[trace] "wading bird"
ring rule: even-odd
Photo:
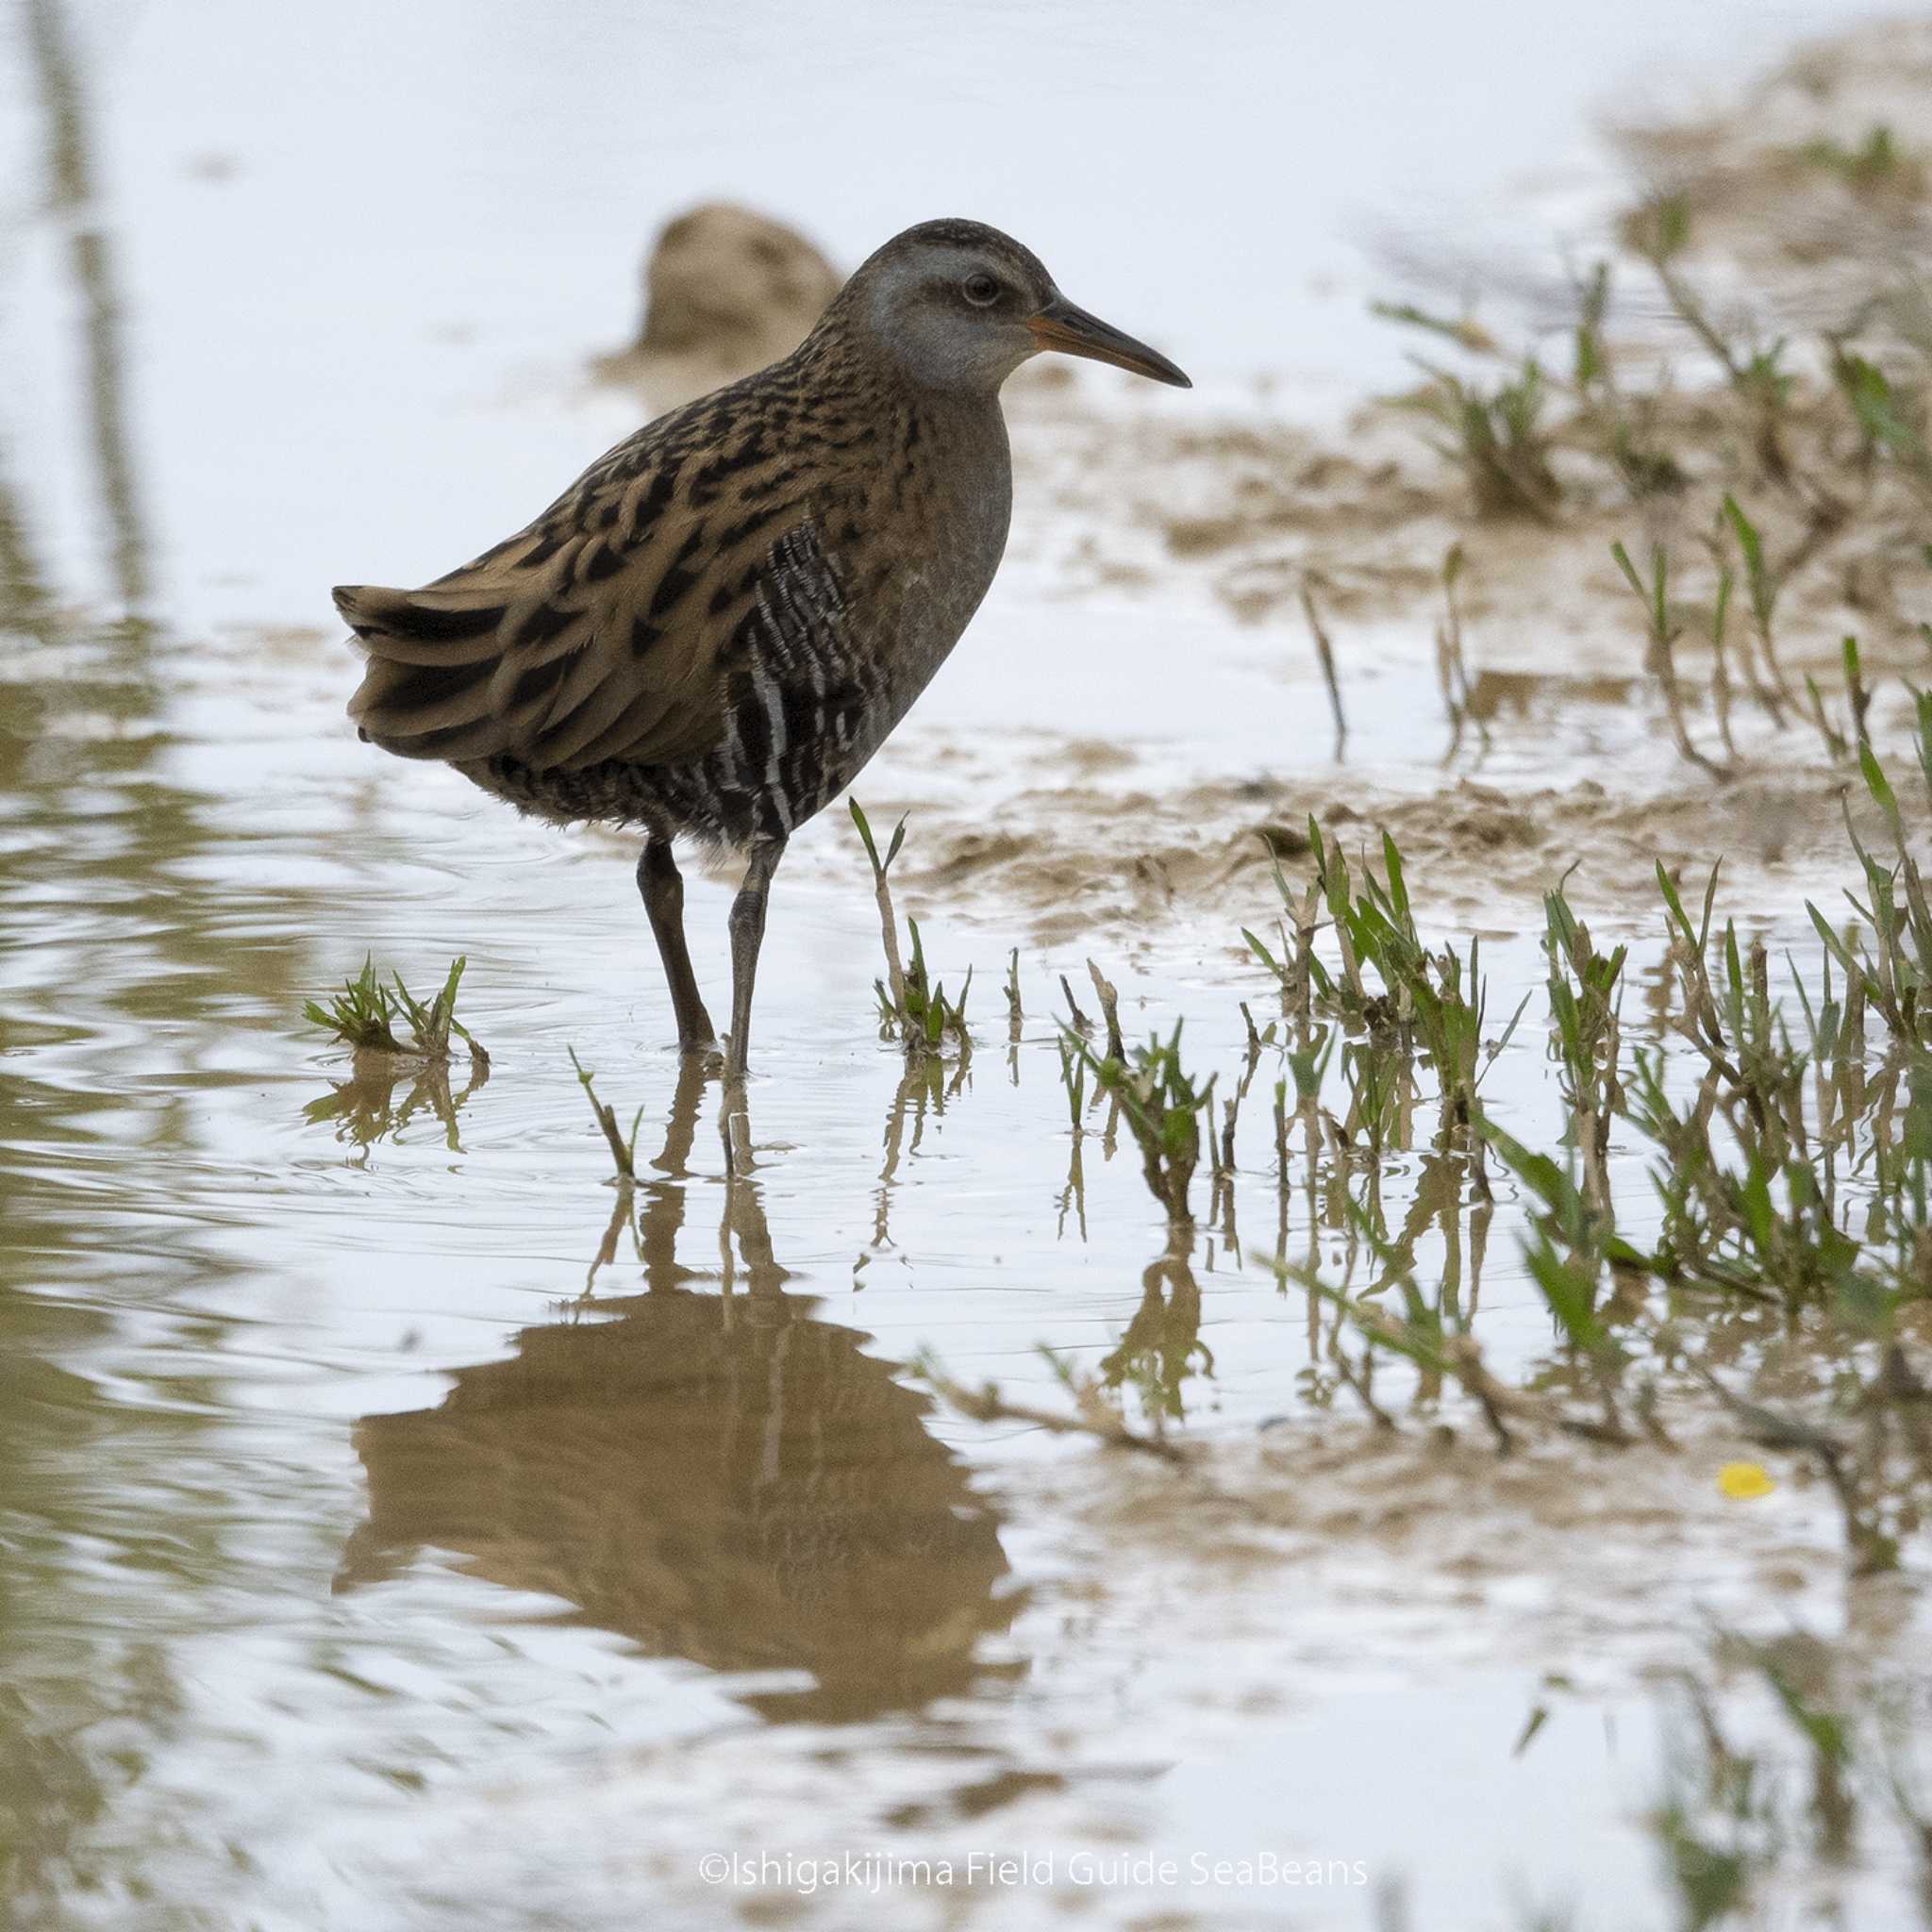
[[[885,244],[857,271],[792,356],[652,422],[599,459],[527,527],[421,590],[339,587],[334,602],[367,651],[365,675],[348,708],[363,738],[398,756],[445,761],[485,790],[553,823],[602,822],[644,831],[637,879],[669,984],[681,1049],[705,1055],[716,1044],[684,939],[676,837],[743,852],[747,868],[729,917],[733,985],[726,1074],[744,1073],[754,983],[772,875],[790,836],[852,781],[944,662],[992,580],[1008,533],[1011,463],[998,391],[1022,361],[1048,350],[1098,359],[1183,388],[1190,380],[1170,360],[1067,301],[1033,253],[991,226],[946,219],[914,226]]]

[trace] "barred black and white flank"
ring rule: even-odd
[[[398,756],[446,761],[484,789],[551,821],[636,824],[646,836],[638,879],[665,965],[682,1047],[707,1053],[714,1039],[685,947],[674,840],[681,834],[746,852],[747,875],[732,912],[734,995],[728,1070],[744,1071],[752,988],[770,878],[788,837],[850,783],[947,658],[993,578],[1008,534],[1011,474],[998,389],[1019,362],[1045,348],[1084,355],[1186,387],[1174,364],[1064,300],[1034,255],[993,228],[941,220],[902,233],[858,270],[799,350],[782,361],[658,419],[607,454],[526,528],[420,591],[341,587],[334,599],[369,656],[349,710],[365,739]]]

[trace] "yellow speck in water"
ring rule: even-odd
[[[1733,1461],[1722,1466],[1717,1480],[1721,1493],[1732,1500],[1746,1500],[1759,1498],[1774,1491],[1777,1485],[1762,1466],[1754,1462]]]

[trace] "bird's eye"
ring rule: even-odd
[[[962,285],[962,291],[969,302],[979,307],[991,306],[999,296],[1000,285],[994,276],[984,272],[977,272],[967,276]]]

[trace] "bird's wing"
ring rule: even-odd
[[[656,424],[603,458],[531,525],[464,567],[418,591],[344,586],[334,600],[369,654],[365,675],[348,708],[366,737],[398,755],[459,762],[507,756],[539,770],[572,770],[612,758],[647,765],[698,758],[722,741],[729,718],[718,673],[721,653],[753,608],[774,535],[797,525],[801,476],[748,427],[716,411],[667,437]]]

